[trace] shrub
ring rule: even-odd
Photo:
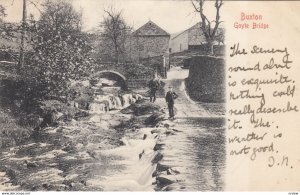
[[[11,147],[24,142],[28,140],[29,139],[32,132],[32,129],[20,126],[15,118],[9,114],[5,111],[1,109],[0,112],[0,148]]]

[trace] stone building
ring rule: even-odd
[[[190,28],[172,37],[170,41],[170,52],[173,53],[181,52],[187,50],[192,50],[196,49],[202,51],[203,51],[207,49],[207,43],[203,32],[201,28],[201,23],[199,22]],[[223,28],[218,28],[217,31],[214,43],[214,50],[216,49],[217,53],[222,53],[221,51],[225,50],[224,49],[224,33],[225,33]]]
[[[205,38],[205,37],[202,30],[200,28],[201,23],[198,23],[196,24],[190,28],[176,35],[171,39],[170,44],[170,49],[172,53],[180,52],[183,51],[187,50],[191,47],[195,46],[196,45],[202,45],[206,43]]]
[[[165,76],[165,72],[169,67],[169,48],[170,34],[168,33],[152,21],[148,21],[148,22],[139,28],[134,32],[132,34],[130,41],[130,50],[129,54],[132,61],[137,63],[141,63],[145,65],[152,66],[159,73],[163,76]]]

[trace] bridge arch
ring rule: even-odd
[[[126,77],[122,74],[116,71],[112,70],[101,70],[103,71],[99,71],[95,73],[90,77],[94,80],[96,80],[98,78],[109,78],[114,80],[118,82],[118,83],[123,89],[127,88],[127,84]]]

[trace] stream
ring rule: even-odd
[[[0,160],[4,165],[6,173],[0,171],[0,190],[21,190],[42,191],[46,190],[79,191],[219,191],[224,190],[225,152],[225,124],[224,117],[210,113],[204,107],[211,106],[192,103],[186,96],[182,79],[165,81],[168,85],[172,85],[179,96],[175,105],[176,111],[176,120],[168,120],[164,98],[158,98],[155,103],[163,108],[164,115],[160,122],[154,127],[131,128],[127,127],[122,131],[114,130],[110,127],[122,127],[122,122],[132,120],[132,114],[122,114],[120,110],[143,98],[140,94],[126,93],[117,96],[118,88],[106,87],[107,94],[97,95],[94,102],[90,104],[89,111],[90,117],[81,121],[73,121],[67,124],[61,124],[57,127],[45,128],[38,142],[11,148],[1,153]]]

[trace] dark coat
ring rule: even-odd
[[[154,79],[150,80],[150,81],[148,85],[151,91],[155,91],[159,89],[160,85],[160,83],[157,79]]]
[[[166,95],[166,102],[169,104],[174,104],[174,100],[179,96],[174,92],[168,91]]]

